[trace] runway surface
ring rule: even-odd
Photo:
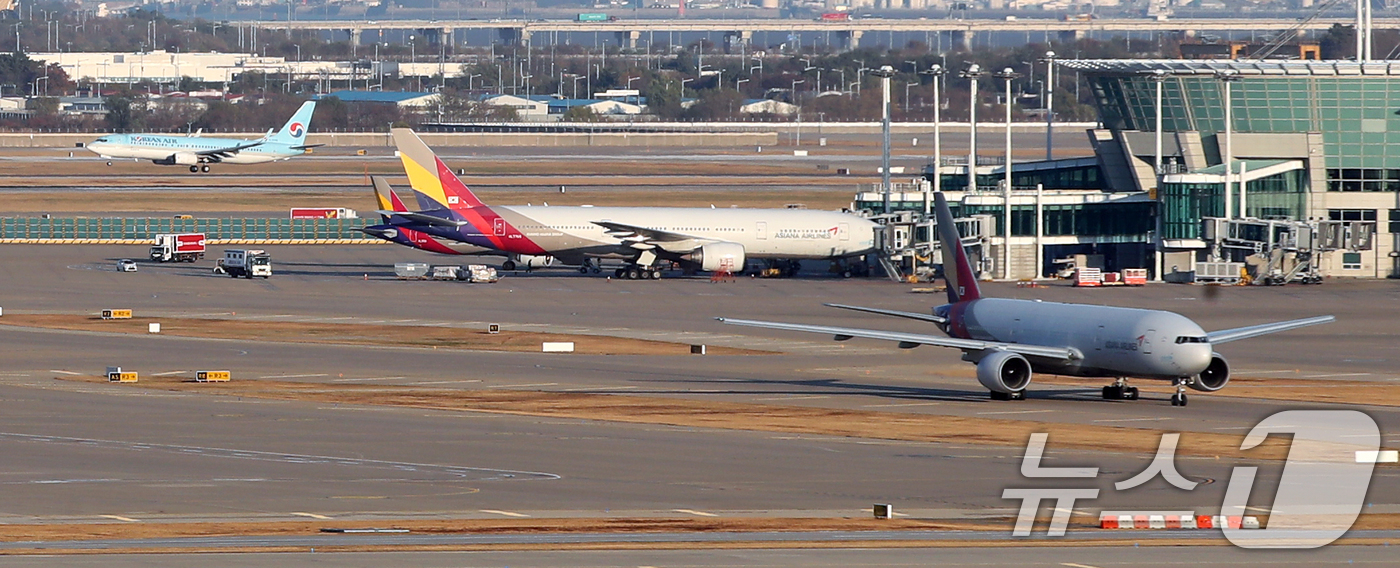
[[[580,356],[295,344],[35,330],[0,326],[0,451],[10,465],[0,472],[0,523],[257,521],[655,516],[866,517],[872,503],[891,503],[910,518],[983,519],[1011,515],[1019,503],[1001,499],[1003,488],[1041,485],[1019,477],[1022,448],[836,437],[200,395],[61,380],[117,364],[149,375],[226,367],[243,380],[606,393],[878,411],[1240,434],[1262,417],[1287,408],[1337,408],[1341,405],[1193,396],[1191,406],[1177,409],[1156,398],[1129,403],[1098,400],[1099,381],[1076,386],[1034,386],[1030,401],[990,402],[956,352],[928,348],[902,351],[885,344],[729,327],[711,319],[723,316],[932,332],[924,324],[821,308],[826,301],[919,311],[944,301],[880,279],[846,280],[815,273],[791,280],[746,279],[722,285],[697,277],[626,283],[560,269],[514,274],[493,285],[393,280],[392,263],[411,260],[441,263],[441,258],[390,247],[272,247],[275,277],[263,282],[213,276],[208,261],[194,265],[143,265],[138,273],[116,273],[113,259],[142,256],[142,247],[8,246],[0,249],[0,305],[6,312],[94,313],[105,308],[134,308],[139,315],[356,323],[481,329],[488,322],[519,330],[602,334],[773,350],[765,356]],[[1136,289],[1025,289],[991,284],[987,294],[1174,309],[1213,329],[1330,313],[1338,323],[1220,347],[1243,376],[1374,382],[1377,388],[1395,389],[1396,327],[1386,310],[1400,294],[1393,282],[1333,282],[1321,286],[1225,289],[1211,300],[1194,287],[1159,285]],[[338,565],[724,565],[918,565],[936,553],[940,564],[1058,565],[1031,550],[989,550],[544,552],[449,554],[336,555]],[[1178,457],[1180,471],[1205,485],[1188,494],[1158,480],[1130,493],[1112,491],[1112,483],[1141,472],[1151,457],[1056,449],[1052,439],[1047,465],[1097,465],[1103,474],[1074,486],[1101,488],[1101,497],[1076,509],[1218,509],[1233,461]],[[1058,549],[1049,557],[1083,565],[1147,565],[1134,548]],[[1368,512],[1400,512],[1396,469],[1381,467],[1371,485]],[[1244,562],[1242,550],[1208,547],[1189,550],[1153,548],[1152,560]],[[1345,547],[1306,556],[1321,562],[1381,562],[1380,548]],[[1391,407],[1361,406],[1381,424],[1388,447],[1399,445],[1400,413]],[[321,557],[254,555],[237,562],[268,567]],[[1262,464],[1261,484],[1278,477],[1277,465]],[[188,557],[158,557],[154,566]]]

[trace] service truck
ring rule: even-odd
[[[206,250],[204,233],[181,233],[179,234],[156,234],[154,244],[150,249],[149,254],[150,260],[158,262],[194,262],[203,258]]]
[[[224,256],[215,272],[221,271],[232,277],[242,276],[249,279],[256,277],[269,278],[272,273],[269,254],[262,250],[250,250],[229,249],[224,251]]]

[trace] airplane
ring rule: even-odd
[[[281,129],[254,140],[219,138],[207,138],[199,135],[177,136],[158,134],[109,134],[85,145],[87,149],[109,160],[116,158],[149,159],[157,165],[186,165],[191,173],[210,172],[210,163],[253,164],[284,160],[304,154],[306,150],[323,144],[305,144],[305,137],[310,125],[315,105],[313,100],[303,104]]]
[[[407,208],[393,188],[381,176],[371,176],[381,216],[381,223],[356,229],[361,232],[401,245],[429,252],[450,255],[498,255],[503,254],[496,250],[433,236],[402,225],[396,225],[392,222],[393,214],[407,212]]]
[[[614,276],[627,279],[660,279],[662,262],[676,262],[686,269],[735,273],[743,271],[748,259],[796,260],[811,259],[847,260],[875,252],[875,222],[846,213],[792,209],[553,206],[491,206],[483,203],[411,129],[393,129],[396,146],[422,211],[390,211],[389,224],[435,236],[498,250],[510,255],[501,268],[546,266],[554,261],[598,273],[601,259],[621,260],[624,264]]]
[[[964,360],[977,365],[977,379],[994,400],[1023,400],[1035,372],[1072,376],[1116,378],[1114,385],[1103,387],[1102,398],[1138,400],[1138,389],[1127,384],[1129,377],[1172,381],[1176,389],[1170,404],[1184,407],[1188,401],[1185,388],[1211,393],[1225,387],[1230,379],[1230,365],[1213,347],[1229,342],[1334,321],[1329,315],[1209,332],[1184,316],[1168,311],[1016,299],[983,298],[943,193],[935,193],[936,227],[944,256],[944,274],[948,304],[936,307],[928,314],[828,303],[830,307],[934,323],[948,336],[725,318],[715,318],[727,324],[832,335],[837,342],[859,337],[899,342],[900,349],[929,345],[962,349]]]

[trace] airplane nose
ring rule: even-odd
[[[1209,344],[1199,345],[1193,345],[1189,355],[1189,369],[1194,374],[1198,374],[1203,371],[1210,365],[1213,355],[1213,349]]]

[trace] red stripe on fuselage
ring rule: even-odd
[[[435,158],[439,179],[442,183],[444,193],[449,199],[448,207],[461,215],[499,250],[518,254],[545,255],[549,253],[518,230],[513,225],[487,206],[456,177],[440,158]],[[495,230],[497,219],[502,225],[504,235],[498,235]],[[456,203],[452,203],[454,196]]]
[[[454,255],[459,253],[444,245],[431,236],[416,230],[399,227],[398,230],[403,232],[403,236],[409,240],[415,248],[431,252]]]
[[[971,339],[970,333],[968,332],[964,315],[971,303],[970,301],[961,301],[956,303],[949,305],[948,314],[948,324],[947,328],[949,335],[956,338]]]

